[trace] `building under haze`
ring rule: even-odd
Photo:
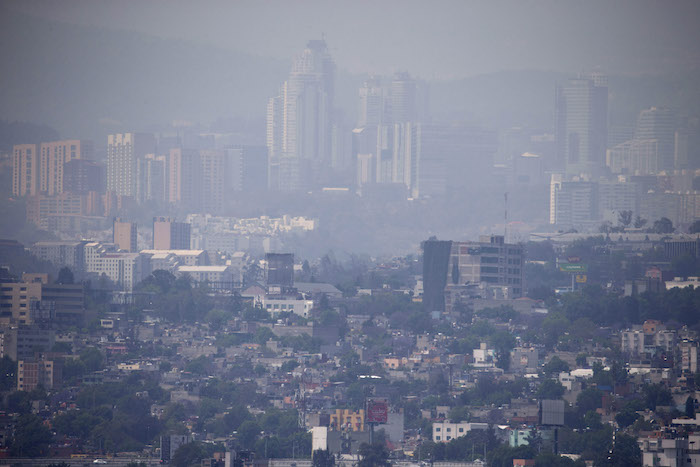
[[[117,248],[126,252],[137,252],[137,224],[134,222],[130,222],[124,221],[119,218],[115,218],[113,222],[113,242],[117,247]]]
[[[279,96],[271,98],[268,104],[267,121],[267,140],[269,163],[269,187],[274,190],[295,191],[311,187],[330,166],[335,66],[331,58],[324,40],[310,40],[305,49],[294,61],[291,73],[283,85]]]
[[[375,77],[370,77],[359,90],[359,107],[357,127],[360,128],[371,127],[375,128],[385,122],[385,116],[388,104],[385,91],[379,78]]]
[[[142,186],[144,178],[139,175],[143,170],[143,163],[146,155],[155,153],[156,146],[155,137],[151,134],[131,133],[109,135],[107,147],[107,191],[112,192],[119,196],[130,197],[137,201],[144,200],[146,186]]]
[[[190,250],[190,224],[182,222],[178,222],[173,219],[164,217],[153,217],[153,250]]]
[[[503,235],[480,236],[479,242],[463,242],[430,240],[423,242],[423,302],[427,311],[446,311],[445,290],[472,287],[481,287],[485,289],[500,289],[502,293],[497,293],[492,295],[509,298],[519,298],[525,294],[524,277],[525,251],[522,245],[505,243]]]
[[[644,141],[655,140],[657,151],[657,170],[674,170],[675,148],[675,139],[677,123],[677,118],[675,112],[667,108],[663,108],[651,107],[640,112],[635,130],[634,140],[639,141]]]
[[[104,193],[104,166],[96,161],[84,159],[74,159],[64,164],[63,173],[63,191],[78,194],[86,194],[90,192]]]
[[[92,142],[85,140],[62,140],[35,144],[22,144],[13,146],[13,168],[12,191],[15,196],[31,196],[40,194],[52,195],[61,194],[64,190],[64,175],[65,165],[71,161],[83,159],[92,159],[94,151]]]
[[[568,80],[566,84],[557,86],[555,100],[555,126],[558,157],[560,166],[568,177],[587,174],[595,178],[602,174],[605,163],[607,143],[607,128],[608,96],[607,79],[601,74],[592,74]]]
[[[451,285],[483,284],[488,287],[496,287],[507,288],[509,292],[502,294],[510,298],[517,298],[524,295],[524,275],[525,253],[522,245],[505,243],[503,236],[497,235],[481,236],[478,242],[452,242],[449,262],[447,269],[447,283]]]
[[[294,255],[289,253],[267,253],[265,257],[266,261],[266,268],[265,272],[266,282],[267,286],[289,287],[293,287],[294,283]]]
[[[179,206],[185,209],[192,210],[199,209],[201,198],[201,161],[199,152],[193,149],[189,150],[181,147],[170,148],[168,155],[167,171],[168,187],[168,203]]]

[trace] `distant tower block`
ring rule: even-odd
[[[132,222],[127,222],[123,221],[119,218],[115,218],[113,225],[113,243],[117,245],[118,248],[127,252],[137,252],[137,224]]]
[[[294,255],[290,253],[268,253],[266,256],[267,265],[266,274],[266,282],[268,286],[293,287],[294,283]]]
[[[160,250],[185,250],[190,249],[190,224],[181,222],[177,222],[173,219],[164,217],[153,217],[153,249]]]

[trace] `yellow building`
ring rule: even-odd
[[[337,409],[334,413],[330,414],[330,429],[337,431],[343,430],[354,431],[364,431],[364,410],[362,409],[356,412],[346,409]]]

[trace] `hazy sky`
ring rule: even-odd
[[[355,73],[386,73],[397,70],[407,70],[426,79],[455,78],[494,71],[528,69],[571,71],[600,67],[607,72],[665,71],[700,67],[700,1],[655,1],[633,0],[572,1],[554,0],[530,1],[405,0],[279,1],[82,0],[62,1],[23,0],[14,2],[2,1],[6,7],[50,19],[126,31],[133,30],[161,37],[197,41],[269,57],[288,60],[302,48],[307,39],[325,35],[338,66]]]

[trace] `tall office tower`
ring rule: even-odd
[[[497,136],[495,132],[472,126],[414,123],[413,122],[397,123],[390,127],[380,126],[377,152],[380,156],[376,167],[378,183],[395,183],[404,184],[413,198],[444,195],[448,189],[460,190],[467,186],[485,186],[484,174],[490,173],[497,147]]]
[[[237,146],[224,149],[226,166],[224,170],[227,175],[226,190],[229,196],[233,196],[235,192],[243,192],[250,193],[265,190],[267,186],[268,154],[267,148],[263,146]]]
[[[564,228],[579,227],[591,227],[599,221],[599,213],[598,190],[596,182],[580,181],[565,181],[559,176],[553,175],[550,184],[550,223]]]
[[[101,193],[104,191],[104,181],[103,172],[104,166],[92,160],[84,159],[74,159],[65,163],[63,169],[63,192],[69,192],[77,194],[86,194],[91,191]]]
[[[357,187],[360,188],[367,184],[373,183],[375,179],[374,174],[375,165],[374,160],[374,154],[366,154],[358,153],[357,156],[356,181],[355,182]]]
[[[677,117],[674,111],[667,108],[663,108],[651,107],[640,112],[637,122],[634,139],[639,140],[649,140],[654,139],[658,140],[658,170],[672,170],[674,167],[674,156],[675,134],[677,123]]]
[[[283,149],[284,105],[284,100],[282,96],[278,96],[269,99],[268,103],[267,112],[266,142],[268,153],[268,187],[274,189],[278,189],[280,185],[279,174],[279,170],[280,160],[283,154]]]
[[[71,160],[80,159],[92,159],[94,154],[93,144],[91,141],[71,140],[65,140],[42,143],[40,149],[40,191],[49,195],[59,194],[63,192],[64,186],[63,178],[64,176],[64,165]]]
[[[158,250],[190,250],[190,224],[182,222],[178,222],[173,219],[164,217],[153,217],[153,249]]]
[[[167,182],[168,202],[181,208],[187,210],[198,210],[200,206],[201,196],[201,162],[199,154],[196,150],[190,150],[179,147],[170,148],[168,155],[167,170]]]
[[[404,123],[395,123],[393,126],[392,158],[390,167],[384,158],[378,160],[378,166],[377,171],[382,180],[387,180],[386,170],[391,169],[391,182],[404,184],[411,192],[412,196],[417,197],[417,182],[419,157],[419,141],[421,129],[420,124],[406,122]]]
[[[137,133],[112,134],[108,136],[107,159],[107,192],[113,192],[119,196],[127,196],[141,202],[140,194],[144,193],[143,187],[139,186],[139,166],[146,154],[151,154],[155,152],[156,144],[154,135]]]
[[[219,213],[223,210],[224,204],[224,187],[227,182],[226,177],[226,156],[223,150],[201,150],[199,153],[201,164],[202,208],[205,213]]]
[[[13,172],[12,191],[14,196],[33,196],[39,194],[40,190],[39,185],[40,162],[38,145],[34,144],[21,144],[13,146]]]
[[[261,185],[265,186],[267,176],[264,166],[266,162],[265,148],[245,147],[236,147],[217,150],[200,150],[201,169],[202,207],[205,212],[214,213],[221,213],[225,206],[225,201],[232,198],[245,189],[255,191]]]
[[[267,263],[266,270],[266,282],[268,286],[273,285],[273,286],[292,287],[294,284],[294,255],[290,253],[267,253],[265,258]]]
[[[334,88],[334,65],[324,40],[310,40],[303,52],[295,59],[291,74],[282,87],[281,95],[268,103],[268,144],[270,171],[270,188],[286,191],[294,191],[310,187],[330,165],[332,116]],[[274,136],[281,137],[281,142],[277,142]]]
[[[386,105],[385,94],[381,84],[381,79],[374,77],[370,77],[359,90],[359,114],[357,128],[375,127],[385,122],[384,116]]]
[[[445,300],[444,293],[447,282],[447,278],[448,266],[450,259],[452,247],[452,241],[427,240],[422,242],[423,256],[423,285],[424,289],[423,298],[424,307],[426,311],[445,311]]]
[[[163,203],[168,198],[167,173],[167,157],[164,155],[146,154],[139,162],[138,166],[139,182],[139,194],[138,198],[142,201],[153,201],[157,203]]]
[[[605,165],[605,156],[607,144],[607,127],[608,93],[606,81],[603,75],[597,74],[569,80],[565,85],[557,86],[555,96],[555,119],[558,159],[567,176],[573,176],[583,174],[588,174],[595,178],[601,174]]]
[[[680,128],[675,132],[674,139],[674,165],[676,169],[687,169],[689,165],[689,133],[687,128]]]
[[[417,85],[415,80],[413,80],[407,72],[398,72],[393,75],[390,89],[391,93],[390,101],[391,111],[391,123],[412,122],[416,122],[416,101]]]
[[[133,222],[129,222],[123,221],[119,218],[115,218],[113,222],[113,243],[117,245],[118,248],[127,252],[138,252],[137,245],[137,224]]]

